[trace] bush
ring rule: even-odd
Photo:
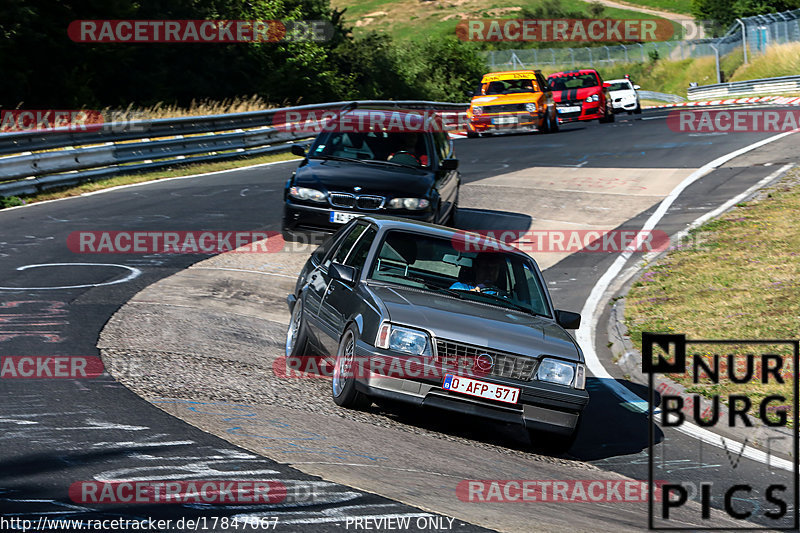
[[[25,205],[26,202],[20,198],[15,196],[8,197],[0,197],[0,209],[18,206]]]

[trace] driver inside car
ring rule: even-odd
[[[498,286],[498,278],[505,263],[504,258],[490,254],[484,254],[474,259],[475,263],[471,270],[474,274],[474,279],[469,281],[459,281],[452,284],[449,289],[491,293],[497,293],[501,290]]]
[[[420,151],[417,150],[420,138],[417,133],[407,133],[403,135],[401,143],[394,152],[389,155],[386,161],[392,161],[403,164],[410,164],[416,166],[421,166],[426,167],[428,164],[428,158],[424,149]]]

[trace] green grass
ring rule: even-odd
[[[740,60],[740,65],[732,75],[731,81],[738,81],[800,74],[800,43],[791,43],[771,47],[763,54],[749,57],[749,63],[744,66]]]
[[[299,159],[290,153],[279,153],[206,163],[193,163],[175,166],[156,171],[117,176],[111,178],[89,182],[76,186],[55,189],[33,195],[26,195],[19,197],[0,198],[0,209],[9,207],[74,196],[118,186],[159,180],[161,179],[227,170],[272,162]]]
[[[692,0],[616,0],[618,3],[635,5],[646,8],[651,8],[668,12],[686,14],[691,14]]]
[[[646,268],[639,280],[634,283],[626,298],[626,323],[633,342],[641,350],[641,332],[683,333],[690,339],[795,339],[800,335],[800,302],[796,299],[800,288],[800,234],[796,229],[795,217],[800,207],[800,189],[797,185],[800,171],[795,170],[762,199],[741,204],[733,210],[700,228],[689,240],[690,245],[673,250],[662,259]],[[748,391],[753,400],[775,392],[791,399],[791,379],[795,371],[790,360],[783,372],[787,383],[754,386]],[[742,392],[741,387],[723,380],[718,388],[699,387],[700,394]],[[701,351],[689,356],[705,357],[710,353]],[[688,385],[690,379],[676,379]],[[776,346],[771,353],[781,353]]]
[[[372,0],[364,2],[357,0],[332,0],[332,5],[337,8],[348,8],[344,17],[347,24],[354,26],[354,34],[358,36],[372,30],[382,33],[387,33],[395,39],[419,41],[432,37],[455,35],[456,26],[460,20],[468,18],[516,18],[522,8],[534,8],[542,4],[541,0],[524,0],[514,3],[512,7],[502,0],[465,0],[461,3],[432,1],[423,3],[418,0]],[[601,17],[623,19],[658,18],[630,10],[604,7]],[[590,3],[579,0],[560,0],[561,6],[567,10],[583,12],[587,18],[592,17],[589,13]],[[386,15],[375,15],[380,12],[386,12]]]

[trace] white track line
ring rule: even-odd
[[[649,413],[648,403],[612,377],[601,363],[595,349],[595,339],[596,325],[604,294],[629,259],[639,243],[634,241],[631,247],[620,255],[598,281],[593,288],[581,312],[582,316],[586,318],[576,333],[576,339],[583,350],[587,365],[593,376],[603,379],[602,383],[606,386],[618,397],[635,410],[644,413]],[[669,208],[685,189],[699,179],[730,160],[741,155],[787,136],[800,130],[795,130],[773,136],[740,149],[713,160],[695,171],[674,188],[645,223],[639,235],[647,234],[663,217]],[[741,455],[750,459],[789,471],[794,471],[794,462],[770,456],[760,450],[741,444],[734,440],[726,438],[690,423],[685,423],[675,429],[708,444],[729,450],[741,450]],[[757,187],[778,175],[784,167],[712,212],[696,220],[694,224],[724,211],[722,207],[733,205]]]

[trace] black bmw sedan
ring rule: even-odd
[[[303,368],[302,362],[317,358],[331,368],[333,400],[342,407],[360,407],[382,398],[523,424],[537,444],[559,449],[569,447],[589,397],[585,387],[585,364],[582,351],[568,331],[580,325],[580,315],[555,309],[536,262],[523,252],[477,235],[425,223],[382,216],[365,216],[350,222],[313,253],[304,267],[288,300],[292,313],[286,341],[286,359],[288,368]]]
[[[369,123],[376,111],[357,109],[343,112],[337,119],[338,124],[367,124],[367,127],[338,127],[322,130],[307,152],[295,144],[292,152],[305,158],[285,185],[282,227],[285,238],[292,239],[293,232],[320,231],[335,231],[351,219],[367,214],[379,213],[441,224],[451,224],[457,209],[460,181],[452,144],[447,133],[436,128],[422,129],[386,128]],[[413,115],[405,112],[391,111],[392,119],[400,124],[414,122],[405,118]]]

